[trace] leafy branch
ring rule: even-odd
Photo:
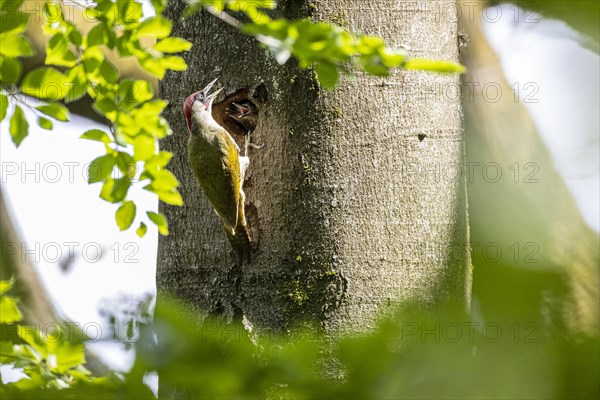
[[[85,346],[80,333],[56,324],[51,333],[46,328],[43,332],[39,327],[21,325],[22,317],[17,298],[5,294],[14,286],[14,280],[6,281],[0,281],[0,323],[5,327],[14,325],[18,338],[6,335],[0,343],[0,363],[21,369],[28,379],[22,379],[8,385],[22,390],[36,388],[60,389],[71,386],[78,382],[99,383],[104,382],[107,378],[92,377],[90,372],[83,365],[85,361]]]
[[[301,68],[315,68],[320,85],[327,89],[333,89],[338,82],[340,73],[348,71],[348,64],[369,74],[379,76],[388,76],[393,68],[429,71],[441,73],[461,73],[466,70],[462,65],[449,61],[418,58],[410,58],[407,50],[388,47],[382,38],[375,36],[362,35],[352,33],[335,24],[302,19],[292,21],[285,19],[272,19],[263,11],[276,8],[276,2],[269,0],[186,0],[188,6],[183,15],[188,17],[202,7],[225,22],[253,36],[273,53],[279,63],[284,64],[291,56],[298,60]],[[225,12],[226,9],[235,12],[241,12],[247,16],[251,22],[244,24]]]
[[[19,10],[25,0],[0,0],[0,42],[0,122],[10,115],[9,130],[15,145],[19,146],[29,133],[29,125],[23,107],[32,110],[41,129],[53,129],[53,121],[69,122],[69,111],[65,105],[88,95],[93,101],[93,109],[107,120],[108,132],[96,129],[89,130],[80,137],[104,145],[104,153],[93,160],[88,169],[88,183],[102,183],[99,197],[118,206],[115,217],[120,230],[130,229],[137,215],[137,205],[127,197],[132,183],[143,182],[146,190],[156,194],[161,201],[174,205],[182,205],[183,201],[178,191],[179,182],[167,168],[172,154],[158,149],[157,141],[171,134],[171,129],[161,114],[168,102],[156,98],[150,83],[143,80],[121,79],[117,68],[105,57],[108,50],[114,51],[121,57],[134,57],[144,71],[160,80],[168,70],[181,71],[187,69],[186,61],[174,54],[190,50],[191,43],[181,38],[171,37],[172,22],[161,15],[169,0],[150,0],[156,15],[142,20],[142,4],[137,0],[95,0],[90,7],[81,9],[86,19],[97,22],[86,35],[73,23],[64,19],[60,0],[47,0],[41,13],[44,34],[50,37],[46,47],[45,65],[30,71],[22,78],[23,68],[20,58],[33,55],[33,48],[24,33],[32,16]],[[284,63],[291,57],[298,59],[301,68],[314,68],[321,86],[330,90],[337,84],[340,72],[349,71],[349,65],[373,75],[387,76],[393,68],[414,69],[450,73],[462,72],[465,68],[453,62],[410,58],[406,50],[389,48],[380,37],[354,34],[334,24],[303,19],[297,20],[273,19],[265,13],[276,7],[276,2],[269,0],[187,0],[186,16],[203,9],[250,35],[270,49],[279,63]],[[168,222],[163,214],[146,211],[146,218],[157,226],[161,234],[168,235]],[[32,107],[20,94],[43,100],[44,104]],[[243,24],[226,11],[243,13],[251,21]],[[136,232],[141,237],[147,232],[147,224],[141,220]],[[153,37],[156,43],[149,47],[141,44],[142,37]]]
[[[45,129],[52,129],[52,119],[65,122],[69,120],[69,113],[65,105],[87,95],[93,100],[93,109],[105,118],[109,126],[109,133],[95,129],[86,132],[80,137],[104,144],[104,154],[93,160],[88,169],[88,183],[102,183],[100,198],[119,205],[115,216],[120,230],[129,229],[136,216],[136,204],[128,198],[128,191],[135,181],[145,182],[144,189],[156,194],[161,201],[179,206],[184,203],[177,189],[179,182],[166,166],[172,157],[171,153],[158,150],[157,141],[172,133],[161,113],[168,102],[155,98],[151,84],[143,80],[119,79],[119,70],[104,56],[107,49],[114,50],[122,57],[134,56],[147,73],[161,80],[167,70],[183,71],[188,67],[183,59],[172,54],[190,49],[191,44],[183,39],[170,37],[171,22],[160,15],[143,20],[141,3],[134,0],[97,0],[93,7],[81,11],[98,22],[85,36],[75,24],[64,19],[60,2],[54,0],[45,3],[42,13],[44,34],[50,37],[46,49],[45,65],[28,72],[21,81],[22,65],[18,58],[34,54],[31,46],[24,34],[31,16],[18,11],[24,0],[0,0],[1,20],[18,22],[1,26],[0,37],[3,44],[0,51],[0,82],[3,91],[0,95],[0,121],[6,117],[11,105],[10,132],[17,147],[28,136],[29,125],[21,105],[33,109],[13,93],[16,83],[20,81],[20,93],[47,101],[44,105],[35,107],[36,111],[45,115],[38,118],[38,125]],[[157,225],[161,234],[168,234],[167,220],[161,215],[147,210],[146,217]],[[145,36],[153,36],[157,41],[153,47],[143,47],[139,39]],[[137,230],[138,236],[143,236],[148,228],[142,220]],[[158,13],[166,6],[166,1],[153,1]]]

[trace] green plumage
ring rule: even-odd
[[[209,110],[194,111],[191,115],[191,133],[188,143],[188,155],[192,169],[203,191],[225,227],[229,239],[240,261],[249,261],[250,249],[250,241],[244,211],[244,204],[245,198],[242,187],[246,162],[245,156],[241,158],[239,148],[228,132],[214,121],[210,115]]]

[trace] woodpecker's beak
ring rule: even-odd
[[[233,102],[231,104],[240,115],[241,116],[243,116],[245,113],[245,107],[237,103]]]
[[[207,96],[207,101],[208,101],[212,102],[223,89],[224,88],[219,88],[218,90],[211,94]]]
[[[216,97],[222,90],[222,88],[218,89],[218,90],[211,94],[209,94],[209,92],[213,85],[214,85],[218,78],[216,78],[208,84],[202,91],[203,92],[206,99],[205,104],[207,109],[211,106],[213,101]]]
[[[208,95],[208,93],[217,80],[219,78],[216,78],[208,84],[202,91],[205,95]]]

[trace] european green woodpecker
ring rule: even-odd
[[[187,98],[184,104],[184,113],[190,134],[188,142],[188,155],[191,166],[201,187],[224,226],[228,237],[236,254],[241,262],[250,262],[250,239],[244,209],[245,196],[242,188],[245,171],[249,163],[249,157],[240,155],[240,150],[230,134],[212,118],[212,103],[221,89],[209,94],[210,88],[216,83],[216,78],[202,90],[194,93]]]

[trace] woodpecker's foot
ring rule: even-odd
[[[248,156],[249,152],[249,148],[258,149],[260,149],[264,147],[264,144],[259,145],[252,143],[251,144],[250,134],[251,136],[251,131],[248,131],[245,142],[245,147],[244,151],[245,151],[244,155],[247,156]]]

